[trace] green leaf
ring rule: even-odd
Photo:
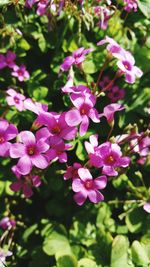
[[[78,265],[78,267],[97,267],[97,265],[93,260],[86,258],[81,258],[83,259],[79,260]]]
[[[131,248],[132,254],[132,258],[134,263],[138,265],[136,266],[141,266],[141,265],[145,267],[149,266],[147,265],[150,264],[150,261],[144,248],[140,243],[139,241],[135,240],[132,244]]]
[[[84,61],[82,65],[83,67],[83,71],[88,74],[92,74],[96,72],[97,72],[97,68],[93,61],[94,60],[88,60]]]
[[[144,15],[148,18],[150,18],[150,1],[148,0],[139,0],[138,3],[139,8]]]
[[[26,51],[28,51],[30,49],[30,45],[25,39],[21,39],[19,43],[19,47],[20,47]]]
[[[42,100],[47,96],[48,92],[48,88],[43,86],[40,86],[34,90],[33,93],[33,97],[37,100]]]
[[[45,240],[43,245],[43,249],[46,254],[49,255],[56,255],[57,253],[57,256],[68,254],[72,254],[72,253],[68,239],[63,235],[58,233],[55,231],[53,231]]]
[[[76,154],[78,158],[82,161],[84,161],[86,156],[85,157],[85,152],[83,144],[81,141],[78,141],[77,149],[76,150]]]
[[[111,259],[111,263],[110,267],[119,267],[119,266],[123,267],[127,267],[128,265],[128,253],[129,243],[128,239],[124,236],[123,235],[119,235],[114,238],[112,246]]]
[[[57,267],[78,267],[78,265],[77,261],[75,257],[71,255],[64,255],[60,257],[59,257],[57,261]]]
[[[130,211],[129,215],[128,213],[125,220],[128,228],[131,233],[136,233],[141,231],[144,219],[146,216],[143,210],[139,208],[134,209],[131,213]]]
[[[35,233],[35,229],[36,230],[38,225],[36,224],[35,224],[31,226],[26,229],[22,237],[25,243],[26,242],[27,242],[29,237],[31,236],[29,235],[32,235],[34,231]]]

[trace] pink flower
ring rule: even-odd
[[[120,88],[117,86],[112,86],[107,95],[111,100],[111,102],[116,102],[124,98],[125,94],[125,90]]]
[[[22,190],[25,197],[28,198],[32,196],[33,194],[32,188],[35,187],[39,187],[41,184],[41,179],[38,175],[34,175],[28,174],[30,175],[23,176],[19,173],[17,167],[15,166],[13,166],[12,169],[13,172],[16,176],[18,180],[17,182],[13,182],[10,186],[10,189],[15,192]]]
[[[90,201],[94,203],[97,203],[104,200],[104,196],[97,190],[99,189],[103,189],[105,188],[107,183],[107,179],[106,176],[102,176],[98,177],[95,179],[93,179],[91,174],[88,169],[83,168],[79,168],[78,171],[79,178],[74,178],[72,184],[72,190],[77,193],[74,195],[74,199],[77,204],[79,205],[83,205],[83,204],[88,197]]]
[[[109,9],[106,7],[98,6],[97,5],[94,9],[95,14],[100,18],[99,22],[97,24],[98,27],[104,30],[106,30],[108,26],[108,22],[110,18],[111,13]]]
[[[99,85],[103,90],[111,81],[111,80],[108,76],[104,76],[103,80],[101,81],[100,81]]]
[[[33,166],[35,166],[40,169],[45,169],[48,165],[48,163],[44,155],[44,154],[49,148],[49,146],[44,138],[37,138],[37,134],[36,133],[36,138],[33,133],[29,131],[22,131],[19,135],[19,142],[11,145],[10,150],[10,157],[15,158],[20,158],[16,166],[17,169],[20,174],[25,175],[29,174],[31,171]]]
[[[20,67],[16,65],[13,67],[13,71],[12,74],[11,72],[12,76],[17,77],[20,82],[24,81],[25,79],[29,79],[30,76],[28,71],[26,70],[26,66],[25,65],[21,65]]]
[[[115,40],[107,36],[106,35],[105,39],[102,40],[97,43],[97,45],[102,45],[108,43],[107,47],[106,48],[110,54],[111,54],[116,58],[120,57],[119,56],[124,50]]]
[[[79,67],[84,60],[86,59],[85,56],[87,54],[93,51],[93,49],[92,48],[86,49],[83,47],[80,48],[76,50],[72,53],[72,56],[70,56],[66,57],[60,67],[61,71],[68,71],[71,67],[74,64]]]
[[[9,156],[9,151],[11,144],[9,141],[13,139],[17,136],[18,132],[17,128],[13,124],[9,124],[6,120],[0,120],[0,156],[5,157]]]
[[[144,133],[143,132],[139,134],[137,135],[139,136],[135,137],[132,141],[131,139],[130,146],[133,152],[137,153],[141,156],[144,157],[148,155],[149,153],[150,142],[150,138],[147,136],[144,137]]]
[[[104,107],[104,109],[103,113],[99,115],[100,117],[105,116],[109,124],[113,124],[112,123],[114,120],[114,114],[116,111],[120,111],[126,108],[120,104],[114,103],[112,104],[110,104]]]
[[[66,171],[64,175],[64,180],[67,180],[72,178],[73,180],[75,178],[79,178],[78,171],[78,169],[82,167],[82,165],[78,163],[74,163],[73,166],[68,166]]]
[[[6,67],[7,66],[6,62],[5,57],[4,55],[0,54],[0,69],[2,69]]]
[[[135,12],[137,12],[137,6],[138,8],[137,0],[124,0],[124,5],[125,3],[124,11],[125,9],[128,13],[129,12],[133,10]]]
[[[16,226],[16,221],[8,217],[4,217],[1,221],[0,219],[0,227],[4,230],[8,229],[9,227],[9,229],[15,226]]]
[[[85,135],[85,134],[87,131],[89,124],[89,117],[93,122],[97,123],[100,122],[98,113],[96,109],[94,107],[96,100],[94,96],[91,96],[87,95],[87,97],[79,96],[76,94],[72,94],[71,96],[71,100],[75,107],[75,108],[67,112],[65,116],[65,120],[67,124],[71,127],[72,126],[76,126],[80,124],[80,128],[79,132],[81,136]]]
[[[39,2],[37,6],[38,6],[37,11],[36,10],[37,15],[41,16],[45,14],[46,12],[47,6],[50,1],[48,0],[39,0]]]
[[[148,203],[144,203],[143,208],[146,212],[150,213],[150,203],[146,202]]]
[[[133,84],[135,82],[135,78],[138,77],[140,78],[141,77],[143,73],[138,67],[134,66],[135,62],[134,58],[133,57],[130,52],[126,51],[125,51],[121,54],[120,55],[118,59],[120,60],[117,63],[117,65],[122,72],[123,73],[125,74],[125,78],[126,82]]]
[[[89,142],[85,142],[85,146],[88,154],[89,154],[89,161],[91,165],[95,167],[100,168],[102,167],[102,173],[109,176],[117,176],[118,174],[118,172],[114,169],[121,167],[125,168],[126,166],[127,168],[130,162],[130,158],[128,157],[124,157],[122,156],[121,147],[120,149],[119,145],[110,143],[111,142],[106,142],[99,146],[98,145],[97,136],[91,136],[90,139],[90,144]]]
[[[6,91],[9,96],[6,97],[6,100],[9,106],[14,106],[20,111],[21,111],[25,110],[24,105],[25,96],[21,94],[16,92],[14,89],[10,88]]]
[[[25,109],[29,110],[38,115],[43,112],[46,112],[48,109],[48,105],[37,102],[34,102],[32,99],[28,98],[26,100],[25,98],[24,105]]]
[[[10,251],[6,251],[0,248],[0,267],[2,267],[6,266],[5,263],[7,257],[12,256],[12,252]]]
[[[14,61],[16,58],[16,54],[13,52],[9,50],[8,50],[5,58],[6,64],[9,68],[14,68],[16,65]]]
[[[60,163],[64,163],[67,162],[67,153],[65,151],[71,148],[73,146],[69,144],[65,144],[63,140],[62,140],[57,137],[51,137],[49,140],[50,149],[47,151],[46,156],[48,161],[57,160],[59,160]]]
[[[47,126],[51,137],[55,137],[53,136],[60,138],[60,139],[71,140],[75,138],[77,132],[77,128],[73,126],[68,126],[65,120],[65,116],[66,114],[65,112],[61,114],[54,114],[46,112],[44,112],[39,115],[38,120],[41,125],[43,125]]]
[[[39,1],[37,0],[26,0],[25,5],[27,8],[32,8],[33,5],[37,2]]]

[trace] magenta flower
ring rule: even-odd
[[[87,54],[93,51],[93,49],[92,48],[86,49],[83,47],[80,48],[76,50],[72,53],[72,56],[70,56],[66,57],[60,67],[61,71],[68,71],[71,67],[74,64],[79,67],[84,60],[86,59],[85,56]]]
[[[93,122],[97,123],[100,122],[99,117],[99,115],[97,111],[94,107],[96,101],[94,97],[95,96],[89,97],[85,97],[81,96],[81,97],[76,94],[72,94],[71,96],[71,100],[75,107],[75,108],[67,112],[65,116],[65,120],[67,124],[71,127],[72,126],[76,126],[80,124],[80,127],[79,132],[81,136],[85,135],[85,134],[87,131],[89,124],[89,117]]]
[[[107,7],[97,6],[94,8],[94,11],[96,15],[96,17],[97,15],[99,19],[100,18],[99,22],[97,24],[98,27],[104,30],[106,30],[108,26],[108,22],[110,18],[111,13],[109,9]]]
[[[25,96],[21,94],[16,92],[14,89],[10,88],[6,91],[9,96],[6,97],[6,100],[9,106],[14,106],[18,109],[17,110],[21,111],[25,110],[24,105]]]
[[[104,196],[97,190],[99,189],[103,189],[105,188],[107,183],[107,179],[106,176],[102,176],[98,177],[95,179],[93,179],[91,174],[88,169],[83,168],[79,168],[78,171],[79,178],[74,178],[72,184],[72,190],[77,193],[74,195],[74,199],[77,204],[79,205],[83,205],[83,204],[88,197],[90,201],[94,203],[97,203],[104,200]]]
[[[44,138],[40,138],[35,137],[33,133],[29,131],[22,131],[19,135],[19,142],[11,145],[10,150],[10,157],[15,158],[20,158],[16,166],[17,169],[20,174],[25,175],[29,174],[31,171],[33,166],[35,166],[40,169],[45,169],[48,165],[48,163],[44,155],[44,154],[49,148],[49,146]]]
[[[37,11],[36,10],[37,15],[41,16],[45,14],[46,12],[47,6],[50,1],[48,0],[39,0],[39,2],[37,6],[38,6]]]
[[[32,8],[33,5],[37,2],[39,1],[37,0],[26,0],[25,5],[27,8]]]
[[[26,70],[26,66],[25,65],[21,65],[20,67],[16,65],[13,67],[13,71],[12,74],[11,72],[12,76],[17,77],[20,82],[24,81],[25,79],[29,79],[30,76],[28,71]]]
[[[9,124],[6,120],[0,120],[0,156],[4,157],[8,157],[9,155],[9,151],[11,144],[9,141],[13,139],[17,136],[18,132],[17,128],[13,124]]]
[[[130,52],[126,51],[125,51],[121,54],[120,55],[118,59],[120,60],[117,63],[117,65],[123,74],[125,74],[125,78],[126,82],[133,84],[135,81],[136,77],[141,77],[143,73],[138,67],[134,66],[135,62],[134,58],[133,57]]]
[[[4,217],[4,218],[0,220],[0,227],[4,230],[8,229],[9,227],[9,229],[16,226],[16,221],[8,217]]]
[[[63,140],[62,140],[57,137],[51,137],[49,140],[50,149],[48,150],[46,154],[47,160],[51,162],[53,160],[59,160],[60,163],[64,163],[67,162],[67,153],[65,151],[71,148],[73,146],[69,144],[65,144]]]
[[[0,69],[2,69],[6,67],[7,66],[6,62],[5,57],[4,55],[0,54]]]
[[[103,90],[111,81],[111,80],[108,76],[104,76],[103,80],[101,81],[100,81],[99,85]]]
[[[9,68],[14,68],[16,65],[14,61],[16,58],[16,54],[13,52],[9,50],[8,50],[5,58],[6,64]]]
[[[73,126],[68,126],[65,120],[66,113],[65,112],[61,114],[56,113],[54,114],[46,112],[45,113],[41,113],[38,117],[38,120],[41,125],[43,125],[47,126],[51,137],[55,137],[53,136],[60,138],[60,139],[71,140],[75,138],[77,132],[77,128]]]
[[[146,212],[150,213],[150,203],[146,202],[148,203],[144,203],[143,208]]]
[[[13,182],[10,186],[10,189],[15,192],[22,190],[25,197],[28,198],[32,196],[33,194],[32,188],[35,187],[39,187],[41,184],[41,179],[38,175],[34,175],[30,174],[25,176],[22,176],[18,171],[17,167],[15,166],[13,166],[12,169],[13,172],[16,176],[18,180],[17,182]]]
[[[132,141],[131,139],[130,146],[133,152],[138,153],[140,156],[145,157],[149,154],[150,140],[150,138],[148,136],[144,137],[144,133],[143,132],[139,134],[137,135],[139,136],[135,137]]]
[[[112,86],[107,95],[111,101],[112,102],[116,102],[124,98],[125,94],[125,90],[120,88],[117,86]]]
[[[25,98],[24,105],[25,109],[29,110],[38,115],[43,112],[46,112],[48,109],[48,105],[37,102],[33,102],[33,100],[29,98],[27,98],[26,100]]]
[[[116,58],[119,58],[120,54],[122,54],[124,51],[124,49],[113,39],[107,36],[106,35],[105,39],[102,40],[97,43],[97,45],[102,45],[108,43],[107,48],[106,46],[107,51],[111,54]]]
[[[78,169],[82,167],[82,165],[78,163],[75,162],[73,165],[74,166],[68,166],[66,171],[64,175],[64,180],[72,179],[77,178],[79,178],[78,171]]]
[[[128,13],[129,12],[133,10],[135,12],[137,12],[137,6],[138,8],[137,0],[124,0],[124,5],[125,3],[124,11],[125,9]]]
[[[121,167],[125,168],[126,166],[127,168],[130,162],[130,158],[128,157],[124,157],[122,156],[121,147],[120,149],[119,145],[110,143],[111,142],[106,142],[99,146],[98,146],[97,142],[97,138],[90,137],[93,139],[90,139],[91,143],[87,142],[85,142],[85,146],[88,154],[89,154],[89,161],[92,166],[99,168],[103,168],[102,171],[103,174],[110,176],[117,176],[118,174],[118,172],[114,169]]]
[[[104,109],[103,113],[99,115],[100,117],[105,116],[109,124],[113,124],[112,123],[114,120],[114,113],[118,111],[120,111],[126,108],[120,104],[114,103],[112,104],[110,104],[104,107]]]

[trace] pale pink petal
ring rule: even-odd
[[[37,147],[39,152],[42,153],[46,152],[49,148],[49,146],[45,141],[44,139],[39,139],[41,140],[37,141]]]
[[[22,142],[26,145],[35,144],[36,140],[34,134],[32,132],[28,131],[22,131],[21,133],[20,131],[19,137],[20,137]]]
[[[97,147],[98,145],[98,134],[93,134],[95,135],[91,135],[89,139],[90,139],[90,143],[91,143],[93,147]]]
[[[149,204],[148,202],[144,204],[143,208],[146,212],[150,213],[150,202]]]
[[[6,143],[0,144],[0,156],[4,157],[8,157],[9,155],[9,151],[11,144],[8,142],[4,142]]]
[[[83,190],[84,188],[84,186],[82,180],[77,178],[78,179],[74,178],[76,179],[73,179],[72,186],[72,190],[75,192],[79,192]]]
[[[84,142],[86,150],[88,154],[92,153],[93,155],[94,151],[94,147],[90,144],[92,143],[90,143],[86,141],[85,140],[85,144]]]
[[[79,168],[78,171],[79,177],[84,181],[86,181],[88,179],[92,179],[92,176],[88,169],[84,168]]]
[[[70,126],[77,126],[82,120],[82,118],[79,111],[75,109],[71,110],[67,112],[66,111],[65,120],[69,127]]]
[[[96,109],[92,108],[93,109],[90,109],[88,116],[90,117],[92,121],[96,123],[100,122],[99,115]]]
[[[32,168],[32,164],[30,158],[28,156],[24,156],[20,158],[16,166],[18,171],[23,175],[26,175],[30,173]]]
[[[25,146],[23,144],[19,143],[14,143],[16,144],[11,144],[10,151],[10,157],[15,158],[19,158],[24,156],[26,152],[25,150]]]
[[[91,202],[96,203],[97,203],[104,200],[104,197],[99,191],[95,190],[96,191],[92,190],[89,190],[88,195],[89,198]]]
[[[81,121],[79,132],[80,136],[84,136],[86,134],[89,124],[89,118],[85,115],[83,116],[82,117],[82,123]]]
[[[115,169],[113,167],[109,166],[104,166],[102,172],[102,174],[104,174],[108,176],[117,176],[118,174],[117,170],[116,172]]]
[[[43,169],[47,168],[48,164],[47,160],[46,159],[43,155],[35,155],[37,156],[33,156],[31,159],[32,164],[36,166],[38,168]]]
[[[8,96],[7,95],[6,100],[9,106],[11,106],[15,105],[14,99],[10,96]]]
[[[0,120],[0,130],[1,132],[5,132],[7,129],[9,125],[9,123],[5,120]]]
[[[50,137],[50,133],[48,129],[45,127],[43,128],[42,128],[36,132],[36,139],[38,140],[42,138],[43,139],[48,139]]]
[[[101,177],[97,177],[93,182],[94,182],[94,187],[97,189],[102,189],[106,187],[107,181],[107,177],[105,176],[99,176]]]

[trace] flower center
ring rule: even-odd
[[[72,176],[74,177],[78,177],[78,169],[74,169],[72,172]]]
[[[4,143],[5,141],[4,137],[2,136],[0,136],[0,144]]]
[[[18,70],[18,74],[19,76],[23,76],[23,71],[22,70]]]
[[[15,103],[18,104],[19,102],[19,98],[15,96],[14,99]]]
[[[89,105],[83,104],[80,109],[80,114],[83,115],[87,115],[89,111],[90,107],[88,106]]]
[[[60,129],[59,125],[57,125],[53,127],[52,132],[53,134],[57,134],[60,133],[61,129]]]
[[[125,68],[130,71],[131,70],[131,66],[129,62],[128,61],[124,61],[123,63]]]
[[[88,189],[92,189],[93,185],[93,181],[91,180],[87,180],[84,184],[85,188]]]
[[[105,161],[106,163],[106,164],[110,165],[114,163],[115,162],[115,158],[114,160],[113,155],[112,157],[111,155],[107,157]]]
[[[30,146],[32,147],[28,147],[27,150],[28,155],[29,155],[31,156],[35,154],[36,150],[34,146]]]

